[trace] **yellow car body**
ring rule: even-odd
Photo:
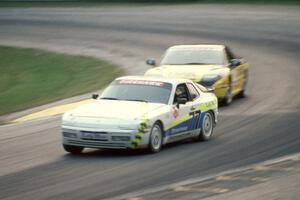
[[[247,85],[248,79],[248,64],[241,59],[237,59],[226,45],[178,45],[177,46],[173,46],[168,49],[162,59],[162,63],[158,66],[150,69],[144,74],[147,76],[156,76],[180,78],[189,79],[202,85],[206,87],[213,87],[215,93],[219,100],[224,100],[224,104],[230,104],[233,97],[239,95],[243,97],[246,96]],[[217,54],[219,63],[212,63],[208,64],[204,63],[197,64],[197,63],[184,64],[180,63],[172,64],[166,64],[163,62],[165,57],[172,53],[172,52],[177,51],[184,60],[189,60],[188,55],[181,55],[187,52],[191,52],[204,51],[214,51],[218,52]],[[146,62],[149,64],[155,65],[155,61],[149,62],[149,60]],[[175,56],[174,60],[178,59]],[[214,58],[209,58],[212,60]]]

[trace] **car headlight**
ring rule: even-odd
[[[221,75],[215,74],[206,74],[208,75],[204,75],[200,82],[198,83],[206,87],[211,87],[209,86],[215,85],[213,84],[222,78],[222,76]]]

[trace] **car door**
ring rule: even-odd
[[[200,101],[197,100],[200,98],[200,95],[198,91],[192,83],[186,83],[187,87],[190,98],[190,101],[187,103],[189,107],[189,114],[191,118],[189,129],[193,135],[198,134],[198,130],[201,128],[200,121],[201,114],[200,107]]]
[[[178,122],[176,125],[171,128],[171,130],[170,135],[173,141],[175,140],[179,140],[185,138],[190,137],[196,134],[196,131],[199,126],[200,115],[199,104],[200,103],[196,103],[195,98],[199,98],[199,94],[197,90],[189,83],[184,83],[178,85],[175,91],[175,95],[173,103],[173,109],[175,109],[176,114],[176,118]],[[180,104],[178,107],[177,98],[186,98],[187,100],[188,101],[184,104]],[[190,92],[191,89],[191,94]]]
[[[182,84],[178,84],[175,90],[175,93],[173,101],[172,109],[172,113],[173,123],[172,128],[168,131],[167,136],[170,138],[169,141],[175,141],[188,137],[190,129],[190,110],[189,95],[186,84],[184,83],[180,83]],[[184,98],[188,101],[184,104],[180,104],[180,106],[177,101],[178,98]]]

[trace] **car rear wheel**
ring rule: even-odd
[[[149,144],[148,149],[150,153],[156,153],[160,151],[162,147],[162,129],[159,123],[157,122],[156,122],[151,129],[150,136]]]
[[[206,141],[210,139],[213,133],[213,114],[212,116],[211,112],[206,112],[204,117],[203,120],[201,129],[199,137],[199,140],[204,141]]]
[[[83,150],[85,148],[81,147],[69,145],[65,145],[65,143],[63,146],[64,150],[70,153],[75,154],[80,154]]]
[[[244,98],[247,96],[248,81],[248,71],[245,71],[244,74],[244,80],[243,87],[239,95],[239,97]]]
[[[231,80],[228,84],[226,95],[224,99],[223,100],[223,104],[226,106],[230,105],[232,102],[233,97],[232,94],[232,87]]]

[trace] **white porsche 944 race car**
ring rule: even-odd
[[[205,88],[189,80],[181,79],[171,79],[137,76],[120,77],[113,81],[104,91],[101,96],[93,95],[94,102],[82,106],[67,112],[63,115],[62,124],[63,146],[66,151],[72,153],[80,153],[84,148],[115,149],[127,149],[146,148],[153,153],[159,152],[164,144],[193,137],[202,140],[209,140],[217,123],[218,106],[216,96]]]

